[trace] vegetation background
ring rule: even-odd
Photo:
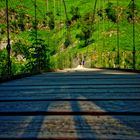
[[[10,52],[11,64],[11,71],[13,75],[24,73],[30,73],[40,71],[49,71],[66,68],[75,67],[84,59],[86,67],[95,67],[113,68],[134,69],[133,59],[134,49],[135,46],[135,63],[136,61],[135,69],[140,70],[140,0],[135,0],[133,4],[133,0],[59,0],[8,0],[9,25],[11,53]],[[7,75],[8,64],[7,63],[7,33],[6,10],[6,0],[0,0],[0,77]]]

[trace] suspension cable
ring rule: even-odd
[[[119,9],[119,1],[117,0],[117,59],[118,63],[117,61],[118,65],[118,68],[120,68],[120,52],[119,39],[119,13],[118,15]]]
[[[96,8],[97,4],[97,0],[95,0],[95,2],[93,8],[93,13],[91,21],[91,27],[90,25],[91,29],[92,32],[93,28],[95,17]],[[87,58],[88,54],[88,47],[87,45],[85,60]]]
[[[7,28],[7,46],[6,46],[8,57],[7,55],[7,59],[8,63],[7,61],[8,69],[8,76],[11,76],[11,60],[10,55],[11,51],[10,38],[10,34],[9,21],[9,7],[8,0],[6,0],[6,14]]]
[[[69,26],[69,23],[70,25],[69,20],[67,12],[67,8],[66,5],[65,0],[61,0],[63,1],[65,16],[66,16],[66,32],[67,30],[66,36],[67,34],[66,39],[70,40],[69,39],[70,35],[69,37],[70,33]]]
[[[35,35],[36,45],[37,45],[38,34],[37,29],[37,12],[36,7],[37,9],[37,2],[36,4],[37,0],[34,0],[34,6],[35,10],[34,8],[35,12],[34,14],[36,14],[34,16],[35,20],[34,18],[35,22],[35,28],[34,26],[35,31]]]
[[[95,13],[97,4],[97,0],[95,0],[93,11],[92,22],[93,23],[95,19]]]
[[[66,18],[67,22],[68,21],[67,8],[66,7],[65,0],[63,0],[64,10]]]
[[[45,18],[45,14],[43,14],[43,13],[37,5],[37,2],[36,5],[36,13],[38,9],[38,13],[39,11],[41,15]],[[35,6],[35,1],[31,0],[34,6]],[[48,9],[48,8],[47,7],[47,9]]]
[[[136,51],[135,46],[135,0],[132,0],[133,8],[133,69],[135,70],[136,66],[135,62],[136,64],[136,54],[135,49]]]
[[[102,35],[103,37],[102,52],[102,60],[101,64],[103,65],[103,59],[104,51],[105,43],[105,39],[104,35]],[[103,27],[102,30],[104,34],[105,31],[105,20],[104,13],[103,14]],[[105,1],[106,0],[103,0],[103,8],[102,6],[103,10],[102,12],[104,12],[104,7]]]

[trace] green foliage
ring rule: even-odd
[[[82,0],[77,0],[73,1],[69,0],[65,1],[66,5],[67,19],[66,17],[65,8],[60,1],[48,1],[48,5],[46,6],[46,2],[42,0],[37,1],[37,5],[36,9],[37,15],[37,20],[35,23],[35,11],[34,2],[29,0],[22,0],[20,1],[10,0],[9,6],[10,36],[11,43],[12,49],[11,55],[12,61],[12,69],[13,73],[40,71],[44,70],[62,68],[69,67],[73,66],[71,61],[75,61],[78,54],[87,54],[87,60],[91,65],[95,67],[101,66],[108,67],[116,67],[118,61],[116,56],[117,52],[117,24],[113,23],[119,23],[119,45],[121,51],[130,51],[131,53],[126,53],[126,56],[120,56],[120,59],[125,59],[119,61],[125,61],[120,65],[126,68],[125,63],[132,69],[132,56],[129,58],[130,54],[132,55],[132,46],[133,48],[132,40],[133,34],[132,30],[133,28],[131,23],[135,20],[136,39],[136,50],[140,50],[139,44],[140,16],[139,12],[140,6],[138,0],[136,0],[134,6],[133,3],[126,0],[119,1],[119,6],[117,7],[117,0],[104,1],[97,1],[97,5],[94,14],[93,8],[94,0],[90,0],[86,1]],[[0,2],[0,43],[4,43],[7,41],[5,9],[5,1]],[[7,55],[5,49],[5,56],[4,53],[0,53],[0,58],[1,62],[0,69],[6,69],[6,60]],[[140,61],[140,58],[138,55],[137,60],[137,69]],[[97,58],[92,58],[93,51],[97,50],[93,57]],[[108,52],[113,53],[108,56]],[[72,57],[68,56],[71,52]],[[118,22],[118,18],[122,20]],[[21,56],[20,60],[17,58]],[[46,14],[46,10],[48,11]]]
[[[67,28],[69,28],[69,27],[71,24],[71,20],[68,20],[68,18],[65,22]]]
[[[130,23],[132,20],[136,20],[133,18],[136,18],[134,17],[138,15],[137,5],[131,1],[128,6],[127,11],[127,19]]]
[[[113,22],[116,23],[117,21],[117,15],[115,10],[113,6],[113,3],[109,2],[106,9],[105,9],[108,19],[109,19]]]
[[[14,52],[15,56],[20,55],[25,56],[23,57],[27,58],[29,54],[28,49],[30,47],[22,42],[20,41],[22,40],[19,40],[13,44],[12,47],[12,51]]]
[[[6,25],[2,24],[0,24],[0,37],[5,34],[6,30],[4,29],[6,29]]]
[[[79,46],[82,47],[86,47],[88,44],[89,40],[92,35],[92,30],[93,28],[92,23],[93,25],[92,20],[90,17],[91,16],[88,12],[86,15],[85,13],[83,20],[82,18],[78,27],[79,29],[80,27],[80,31],[81,30],[79,34],[75,35],[77,36],[75,37],[80,39],[80,41],[82,41],[81,45]],[[84,41],[84,43],[82,42]]]
[[[72,16],[71,20],[73,21],[79,19],[81,17],[79,12],[79,8],[77,7],[72,6],[71,9],[71,11],[70,12]]]
[[[66,48],[71,44],[70,39],[67,37],[65,40],[64,45]]]
[[[25,18],[25,14],[23,9],[21,9],[21,11],[19,13],[18,17],[19,17],[18,22],[18,26],[22,32],[23,31],[25,30],[25,23],[24,22]]]
[[[102,20],[103,18],[103,13],[104,13],[103,9],[99,9],[97,12],[97,14],[100,18],[101,17]]]
[[[7,71],[7,56],[6,49],[2,50],[0,50],[0,77],[3,76],[5,76]]]
[[[53,30],[55,27],[55,22],[54,15],[52,11],[48,12],[47,11],[46,15],[48,18],[48,25],[51,30]]]
[[[46,57],[47,59],[46,54],[46,50],[47,46],[44,41],[45,40],[39,39],[37,40],[33,40],[32,44],[33,45],[29,47],[29,56],[27,58],[28,63],[26,65],[30,71],[38,71],[42,70],[46,68],[46,62],[47,64]]]

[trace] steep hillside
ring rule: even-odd
[[[133,1],[123,0],[124,1],[111,0],[107,1],[103,0],[47,0],[49,1],[43,0],[34,0],[9,0],[9,19],[10,35],[12,51],[11,55],[13,64],[13,69],[14,73],[19,73],[24,70],[25,71],[31,71],[35,69],[36,65],[40,64],[41,69],[47,68],[48,69],[54,69],[68,67],[73,67],[78,65],[80,59],[85,59],[86,65],[88,67],[118,67],[119,64],[121,68],[132,68],[133,64],[133,56],[134,44],[136,51],[136,65],[137,69],[140,69],[139,65],[140,63],[140,57],[139,53],[140,49],[140,4],[139,0],[135,0],[135,4],[133,6]],[[6,53],[4,48],[7,38],[6,31],[5,0],[0,0],[0,50],[1,56]],[[3,63],[3,58],[2,57],[1,68],[4,62]],[[134,7],[134,13],[132,12]]]

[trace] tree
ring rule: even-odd
[[[66,48],[71,44],[69,37],[67,36],[65,40],[64,45]]]
[[[40,37],[39,33],[36,39],[36,31],[34,30],[32,30],[30,34],[28,40],[29,38],[28,42],[31,42],[27,45],[26,45],[20,41],[13,45],[13,47],[16,55],[16,53],[18,54],[22,54],[24,57],[26,61],[25,62],[25,67],[24,71],[27,72],[38,72],[46,69],[47,65],[46,67],[47,64],[48,66],[47,59],[49,60],[47,55],[48,51],[47,49],[48,47],[44,40],[40,38]]]
[[[138,14],[137,5],[131,1],[129,5],[128,6],[127,13],[126,11],[127,15],[127,20],[130,22],[136,19],[135,18],[134,16],[136,16]]]
[[[92,16],[94,16],[90,13],[86,13],[82,19],[81,20],[79,26],[78,24],[78,28],[80,28],[81,32],[80,33],[76,35],[76,38],[80,39],[81,45],[80,43],[80,47],[87,47],[85,46],[89,45],[90,42],[93,42],[93,40],[90,40],[90,38],[92,35],[93,28],[92,23],[93,25],[92,21],[93,23]]]
[[[70,14],[71,12],[72,18],[71,19],[72,21],[76,20],[76,22],[78,18],[79,19],[81,17],[79,12],[79,8],[77,7],[72,6],[71,9]]]
[[[100,19],[103,19],[103,12],[105,12],[101,9],[100,8],[97,12],[98,16],[102,18]]]
[[[8,70],[7,69],[7,64],[6,59],[7,61],[7,54],[6,49],[2,49],[4,50],[0,50],[0,78],[2,76],[6,76]]]
[[[18,14],[19,14],[18,17],[19,17],[18,22],[18,26],[22,32],[23,31],[25,30],[25,26],[24,22],[25,18],[25,14],[23,9],[21,9]]]
[[[105,9],[108,19],[115,23],[117,22],[117,14],[113,6],[113,3],[109,2],[106,9]]]
[[[44,41],[45,40],[39,39],[37,41],[33,41],[31,46],[29,48],[29,56],[27,58],[28,63],[27,64],[28,69],[30,69],[30,71],[35,71],[33,72],[37,71],[40,71],[45,70],[46,66],[46,58],[47,58],[46,54],[46,50],[47,46]]]
[[[53,12],[49,11],[51,12],[47,12],[46,15],[48,18],[48,25],[51,30],[53,30],[55,27],[55,21]]]

